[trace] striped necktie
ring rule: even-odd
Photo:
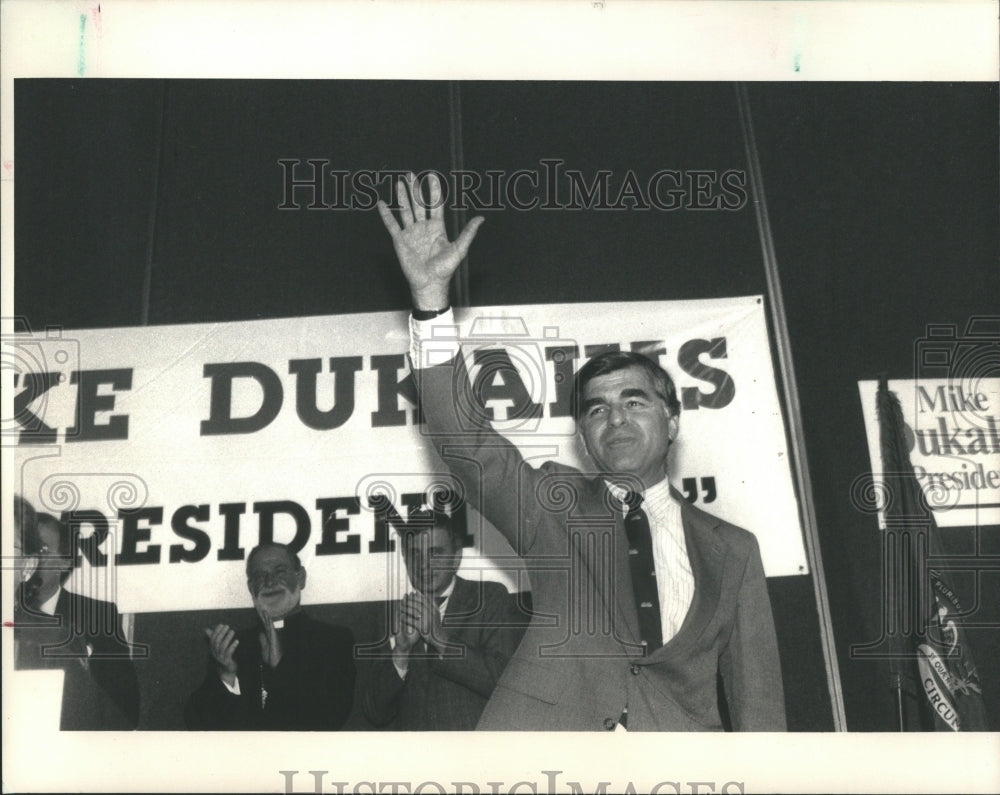
[[[641,640],[646,656],[662,646],[662,633],[661,618],[650,527],[648,518],[642,507],[643,496],[636,492],[629,492],[624,499],[628,509],[624,522],[629,546],[629,557],[632,582]]]

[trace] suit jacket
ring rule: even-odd
[[[18,641],[17,668],[57,668],[65,671],[60,726],[61,730],[135,730],[139,720],[139,685],[117,608],[113,603],[87,597],[61,589],[53,616],[31,613],[28,617],[30,626],[15,631]],[[19,626],[24,619],[23,615],[14,625]]]
[[[442,658],[416,653],[409,658],[406,680],[401,679],[391,659],[391,647],[385,642],[368,670],[363,689],[365,714],[369,721],[379,727],[391,726],[394,730],[473,730],[501,674],[524,633],[525,627],[506,589],[498,583],[486,581],[478,583],[456,577],[455,586],[447,603],[442,623],[450,631],[452,648],[444,649]]]
[[[213,659],[209,657],[207,673],[201,686],[190,696],[185,711],[185,721],[189,729],[206,730],[337,730],[344,724],[352,708],[355,676],[353,657],[353,635],[347,628],[330,625],[313,619],[302,610],[284,619],[284,627],[278,630],[283,650],[281,661],[274,669],[263,662],[258,634],[263,630],[258,626],[238,632],[239,644],[234,655],[240,691],[239,695],[230,692],[222,682]]]
[[[461,355],[449,363],[415,371],[429,435],[445,463],[462,482],[473,505],[506,536],[515,551],[529,562],[535,617],[478,723],[480,729],[559,730],[614,729],[626,708],[628,730],[723,730],[718,683],[720,678],[733,730],[785,730],[784,699],[775,631],[758,545],[754,535],[690,506],[677,494],[695,585],[694,599],[677,635],[645,657],[639,639],[623,517],[602,481],[552,461],[534,469],[514,446],[490,428],[481,409],[455,402],[473,400]]]

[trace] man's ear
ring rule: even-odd
[[[679,413],[676,413],[668,417],[668,438],[671,443],[675,441],[679,432]]]
[[[305,588],[307,575],[306,569],[304,567],[300,567],[299,571],[297,573],[297,581],[299,589],[301,590]]]
[[[39,556],[30,556],[23,559],[21,578],[23,582],[27,582],[33,575],[37,569],[39,564]]]

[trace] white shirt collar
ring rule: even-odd
[[[643,490],[643,502],[648,505],[660,505],[673,500],[670,490],[669,480],[665,478],[652,486],[648,487]],[[607,487],[613,496],[622,503],[623,511],[628,509],[625,505],[625,501],[630,491],[626,486],[605,480]]]
[[[40,604],[39,609],[42,612],[50,616],[55,615],[57,603],[60,595],[63,589],[60,585],[51,597],[44,602]]]

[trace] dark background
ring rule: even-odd
[[[648,175],[659,169],[746,170],[734,85],[722,83],[49,80],[15,80],[15,310],[34,329],[119,327],[392,310],[407,307],[409,295],[376,212],[277,209],[285,197],[281,159],[325,158],[337,169],[519,169],[539,169],[540,158],[555,157],[590,176],[599,169]],[[851,647],[881,638],[881,546],[875,518],[853,507],[852,482],[870,468],[856,381],[878,377],[912,378],[919,374],[914,355],[930,324],[953,324],[960,339],[970,317],[997,313],[1000,292],[998,198],[998,89],[996,84],[750,84],[748,88],[786,308],[847,719],[850,730],[894,730],[895,706],[881,664],[852,655]],[[767,293],[753,205],[736,211],[489,211],[468,262],[471,305],[698,298]],[[250,611],[207,611],[193,614],[139,614],[135,640],[150,644],[150,657],[138,664],[143,693],[142,728],[179,728],[183,700],[205,672],[200,627],[218,619],[250,621]],[[829,730],[834,727],[811,575],[769,579],[781,649],[790,729]],[[994,627],[969,630],[994,730],[1000,727],[1000,634]],[[1000,577],[994,572],[955,583],[976,624],[1000,622]],[[380,604],[323,606],[321,614],[353,627],[360,641],[379,636]],[[946,530],[946,551],[966,555],[1000,555],[996,528]]]

